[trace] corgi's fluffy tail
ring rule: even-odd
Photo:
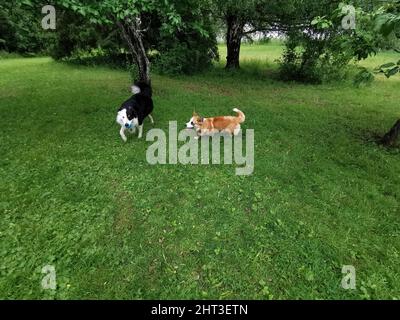
[[[236,108],[234,108],[233,111],[237,113],[238,113],[239,123],[243,123],[245,120],[245,114],[243,112]]]

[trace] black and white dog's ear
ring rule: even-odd
[[[127,112],[127,116],[128,120],[132,120],[133,118],[137,118],[137,114],[135,110],[133,109],[135,108],[129,107],[126,112]]]
[[[128,120],[134,119],[133,118],[133,109],[131,108],[127,108],[126,112]]]

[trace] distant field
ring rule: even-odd
[[[271,67],[276,68],[277,63],[280,59],[284,49],[283,43],[277,41],[273,41],[268,44],[246,44],[242,45],[241,50],[241,60],[246,66],[246,63],[254,63],[254,61],[264,64]],[[382,52],[375,56],[371,57],[366,60],[360,62],[360,65],[372,69],[384,63],[392,61],[397,62],[400,57],[400,54],[393,51],[385,51],[387,52]],[[222,44],[218,45],[221,60],[219,65],[223,66],[225,62],[226,52],[226,45]]]
[[[273,45],[243,45],[242,59],[250,62],[240,72],[227,73],[220,68],[195,76],[170,77],[155,75],[153,79],[156,127],[167,130],[169,121],[175,120],[181,128],[189,119],[194,108],[204,116],[230,114],[233,107],[240,107],[247,115],[243,129],[255,129],[255,170],[252,176],[236,176],[233,165],[149,165],[144,154],[151,143],[133,137],[125,144],[121,142],[115,122],[115,110],[128,95],[129,75],[125,72],[102,68],[77,67],[55,62],[48,58],[0,60],[0,299],[196,299],[400,299],[400,149],[386,150],[375,143],[376,136],[382,135],[399,117],[400,76],[387,80],[381,77],[369,87],[356,89],[350,84],[304,85],[273,80],[265,73],[252,73],[253,60],[268,61],[265,70],[274,69],[282,47]],[[357,290],[345,290],[341,287],[342,265],[353,265],[357,273]],[[42,269],[46,265],[55,266],[58,288],[54,291],[41,289]],[[397,57],[391,53],[384,53],[364,63],[371,67]],[[153,127],[146,120],[144,133]]]
[[[273,63],[280,58],[284,48],[282,44],[278,42],[272,42],[269,44],[246,44],[242,45],[241,50],[241,54],[240,56],[242,61],[246,62],[247,61],[253,61],[255,60],[267,63]],[[226,45],[221,44],[218,46],[221,58],[221,62],[225,62],[226,52]]]

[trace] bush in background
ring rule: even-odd
[[[80,65],[91,66],[105,65],[117,68],[129,68],[131,61],[130,55],[122,50],[118,51],[114,50],[110,50],[99,48],[93,48],[88,50],[78,49],[74,50],[69,56],[59,60],[66,62]]]
[[[347,14],[344,3],[338,3],[333,2],[329,4],[332,8],[327,11],[323,4],[309,3],[315,8],[310,12],[315,12],[313,17],[304,27],[293,29],[289,32],[285,50],[280,65],[280,78],[284,80],[292,80],[310,83],[318,83],[333,80],[338,80],[342,79],[346,76],[348,67],[350,60],[359,61],[365,59],[370,55],[376,53],[376,47],[383,48],[386,42],[386,46],[390,43],[374,32],[375,27],[373,6],[364,7],[360,6],[355,8],[356,25],[354,29],[345,30],[342,26],[342,21]]]
[[[153,41],[153,49],[157,50],[158,54],[152,58],[153,62],[153,66],[156,71],[163,74],[190,74],[204,70],[212,66],[213,60],[219,59],[215,23],[211,14],[209,5],[207,5],[207,1],[200,2],[196,0],[174,0],[173,2],[182,22],[181,27],[171,32],[165,30],[159,34],[159,37]],[[161,26],[160,30],[164,30]]]
[[[48,53],[48,45],[54,36],[51,32],[47,32],[42,29],[40,22],[42,18],[40,8],[31,4],[20,1],[5,1],[0,4],[0,51],[4,51],[10,53],[17,53],[23,55],[27,55],[44,54]]]
[[[214,59],[218,59],[218,51],[216,41],[206,41],[205,43],[188,41],[186,42],[172,42],[162,48],[160,53],[155,57],[154,64],[154,69],[161,74],[168,74],[172,75],[181,74],[192,74],[206,69],[212,66],[212,62]]]
[[[120,46],[121,46],[118,32],[114,26],[102,26],[93,24],[82,16],[70,10],[65,9],[58,14],[57,23],[57,28],[55,31],[55,36],[50,48],[50,55],[57,60],[61,59],[68,60],[68,58],[78,63],[84,63],[90,60],[94,63],[96,59],[100,60],[105,57],[105,53],[110,54],[111,60],[115,60],[115,57],[121,53]]]
[[[334,80],[338,80],[343,79],[346,75],[347,67],[349,63],[353,58],[352,54],[347,51],[341,49],[339,38],[329,39],[319,39],[306,34],[289,35],[285,45],[285,49],[282,57],[280,61],[280,78],[283,80],[290,80],[308,83],[319,83]]]

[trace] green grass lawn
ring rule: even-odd
[[[122,143],[115,120],[116,109],[128,95],[129,75],[125,72],[102,68],[86,68],[57,63],[48,58],[0,60],[0,298],[49,299],[174,299],[193,298],[218,299],[366,299],[400,298],[400,149],[386,150],[375,143],[376,136],[381,135],[399,118],[400,76],[387,80],[380,77],[369,87],[357,89],[348,84],[305,85],[279,82],[261,74],[255,77],[245,71],[227,74],[220,68],[200,75],[175,77],[153,76],[156,128],[168,129],[168,121],[175,120],[182,126],[188,121],[194,108],[205,116],[229,114],[234,106],[240,107],[248,116],[243,129],[255,129],[255,170],[252,176],[235,176],[234,166],[170,165],[150,166],[144,154],[151,143],[131,137],[127,144]],[[244,46],[242,58],[265,60],[272,70],[281,48],[271,46]],[[357,273],[357,289],[348,291],[341,288],[342,265],[354,265]],[[58,288],[54,291],[41,289],[42,269],[46,265],[55,265]],[[396,57],[393,53],[384,53],[365,64],[372,66]],[[146,121],[145,132],[153,127]]]
[[[240,57],[242,63],[258,61],[263,62],[269,63],[273,63],[277,60],[279,60],[283,52],[283,47],[280,42],[272,41],[271,43],[265,44],[249,44],[241,46]],[[222,65],[226,62],[225,58],[227,54],[226,45],[220,44],[218,47]]]

